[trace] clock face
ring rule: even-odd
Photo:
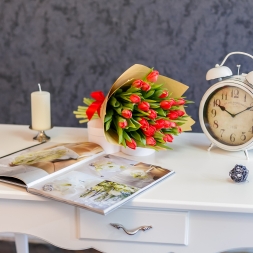
[[[230,85],[226,85],[213,91],[208,97],[206,101],[204,106],[203,117],[205,126],[210,135],[217,141],[228,146],[237,146],[242,145],[249,141],[253,136],[253,97],[251,93],[241,88],[237,86]]]

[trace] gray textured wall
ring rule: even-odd
[[[91,91],[100,89],[106,92],[119,75],[133,64],[140,63],[157,69],[161,73],[184,83],[190,87],[186,94],[188,99],[194,100],[195,104],[189,106],[187,112],[198,122],[193,126],[193,131],[201,131],[198,121],[198,106],[202,96],[209,85],[205,80],[206,71],[217,63],[220,63],[226,54],[232,51],[242,51],[253,53],[252,35],[253,31],[253,0],[212,0],[113,0],[107,1],[89,0],[0,0],[0,123],[21,124],[30,124],[30,93],[37,89],[37,83],[41,83],[43,89],[49,91],[52,97],[52,116],[53,124],[57,126],[80,126],[72,113],[78,105],[82,104],[82,98],[89,95]],[[241,64],[243,72],[247,72],[253,69],[252,59],[242,56],[231,56],[227,63],[236,72],[236,64]]]

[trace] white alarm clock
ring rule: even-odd
[[[206,75],[206,80],[219,79],[219,81],[208,89],[201,100],[199,110],[199,119],[203,131],[211,142],[209,150],[215,145],[220,148],[229,151],[238,151],[243,150],[248,160],[248,154],[246,151],[253,148],[253,70],[247,74],[239,74],[240,65],[237,65],[238,69],[237,75],[233,75],[231,69],[223,65],[229,56],[235,54],[240,54],[248,56],[253,59],[252,55],[242,52],[232,52],[226,56],[220,65],[216,64],[215,68],[209,70]]]

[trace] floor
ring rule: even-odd
[[[78,251],[60,249],[60,248],[48,244],[44,244],[30,243],[29,245],[29,249],[30,253],[101,253],[98,251],[93,249],[81,250],[76,250]],[[10,241],[0,241],[0,253],[16,253],[15,243]]]
[[[30,253],[101,253],[101,252],[94,249],[80,250],[66,250],[56,247],[52,245],[47,244],[35,243],[29,243],[29,249]],[[0,253],[16,253],[15,244],[14,242],[10,241],[0,241]],[[237,249],[239,250],[234,250],[223,252],[221,253],[253,253],[253,249]]]

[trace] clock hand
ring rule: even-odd
[[[235,114],[233,114],[226,110],[226,108],[224,106],[218,105],[222,111],[226,111],[227,113],[233,117],[235,117]]]
[[[234,113],[234,117],[239,114],[252,108],[253,108],[253,106],[249,106],[251,107],[248,107],[244,110],[235,114]]]

